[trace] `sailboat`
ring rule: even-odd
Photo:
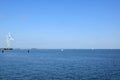
[[[6,43],[7,41],[7,48],[4,48],[4,50],[12,50],[14,49],[10,47],[11,41],[15,40],[12,38],[10,31],[7,36]]]
[[[63,50],[65,49],[61,49],[61,52],[65,51]]]

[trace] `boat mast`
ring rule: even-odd
[[[10,33],[8,33],[7,38],[7,48],[10,48],[10,44],[12,40],[14,40],[12,37]]]

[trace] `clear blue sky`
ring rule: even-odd
[[[0,47],[6,47],[6,36],[8,32],[12,32],[11,33],[16,41],[12,41],[12,47],[17,48],[79,48],[120,48],[120,0],[0,0]]]

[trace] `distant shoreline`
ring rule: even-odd
[[[0,50],[13,50],[13,48],[0,48]]]
[[[74,49],[67,48],[69,49],[66,48],[62,50],[120,50],[120,49],[81,49],[83,48],[79,49],[76,49],[72,48]],[[55,47],[55,49],[53,48],[49,49],[51,48],[46,49],[42,48],[44,49],[40,48],[42,49],[36,48],[25,48],[25,50],[61,50],[60,48],[56,49]],[[24,48],[0,48],[0,50],[14,50],[12,49],[17,50],[24,50]]]

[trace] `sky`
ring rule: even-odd
[[[11,47],[16,48],[44,48],[46,49],[51,48],[49,49],[58,48],[82,49],[95,48],[106,49],[111,48],[115,48],[119,49],[120,47],[120,0],[0,0],[0,47],[5,47],[7,46],[6,41],[6,36],[10,31],[15,41],[11,41]]]

